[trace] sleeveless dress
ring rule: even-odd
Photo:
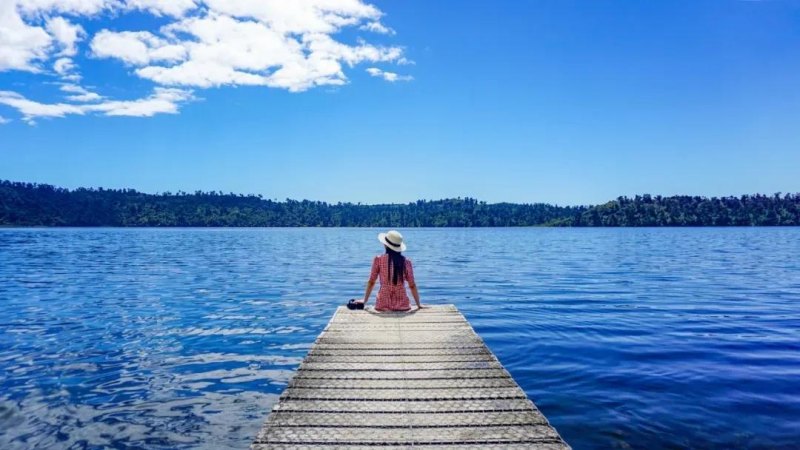
[[[378,293],[375,309],[379,311],[405,311],[410,310],[410,303],[405,286],[406,282],[409,286],[415,285],[412,262],[407,257],[405,260],[405,273],[403,278],[403,282],[396,285],[392,284],[389,272],[389,254],[385,254],[374,257],[371,272],[369,280],[374,283],[379,277],[381,285]],[[392,266],[392,270],[396,269]]]

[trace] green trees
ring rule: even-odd
[[[782,194],[778,193],[771,196],[757,194],[738,197],[709,198],[696,196],[680,196],[666,197],[645,195],[632,198],[622,197],[602,205],[591,207],[580,214],[553,224],[571,226],[627,226],[631,227],[650,226],[775,226],[800,225],[800,194]]]
[[[667,197],[644,195],[631,198],[624,197],[596,206],[563,207],[540,203],[530,204],[497,203],[489,204],[469,197],[431,201],[420,200],[412,203],[368,205],[297,200],[274,201],[251,195],[247,196],[214,192],[146,194],[129,189],[80,189],[71,190],[40,184],[0,181],[0,226],[181,226],[192,227],[229,226],[252,227],[263,226],[312,227],[347,226],[415,227],[566,226],[712,226],[800,225],[800,194],[748,195],[740,197],[713,198],[686,196]]]

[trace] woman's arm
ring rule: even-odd
[[[362,303],[366,304],[369,300],[372,291],[375,285],[375,280],[369,279],[366,285],[366,287],[364,297],[362,301]]]
[[[378,257],[374,257],[371,270],[366,287],[364,297],[361,303],[366,304],[369,300],[372,290],[376,283],[377,279],[379,275],[380,267]]]
[[[417,307],[417,308],[421,309],[426,307],[420,303],[420,298],[416,284],[411,284],[409,287],[411,291],[413,297],[416,303]]]
[[[420,298],[416,283],[413,269],[413,265],[410,259],[406,258],[405,274],[405,278],[409,288],[416,303],[418,310],[426,307],[420,303]]]

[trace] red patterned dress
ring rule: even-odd
[[[392,285],[391,275],[388,268],[389,258],[389,254],[383,254],[374,258],[369,280],[374,283],[379,276],[381,285],[378,293],[375,309],[379,311],[391,310],[396,311],[405,311],[410,310],[410,302],[405,287],[405,282],[410,286],[415,285],[412,261],[406,257],[405,262],[405,271],[402,284]],[[392,266],[392,270],[396,269]]]

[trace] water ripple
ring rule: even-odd
[[[430,303],[456,303],[538,406],[574,448],[796,448],[800,431],[800,229],[733,228],[729,229],[427,229],[406,231],[423,299]],[[336,305],[361,294],[372,255],[378,251],[373,229],[1,229],[0,244],[0,449],[54,448],[246,448]]]

